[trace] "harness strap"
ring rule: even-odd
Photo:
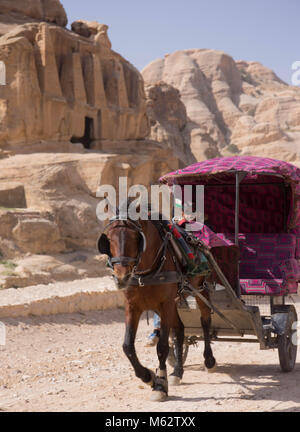
[[[127,266],[125,265],[131,262],[137,262],[138,260],[138,258],[134,258],[125,256],[118,256],[120,257],[116,257],[110,258],[110,262],[113,264],[117,263],[121,263],[122,265]]]
[[[142,277],[152,274],[157,275],[160,271],[165,261],[166,257],[165,257],[167,245],[171,237],[169,233],[167,233],[162,243],[157,252],[156,256],[152,265],[150,268],[144,271],[140,271],[135,273],[135,276],[139,278]],[[157,270],[153,269],[159,260],[161,256],[160,263]],[[162,236],[160,232],[161,238]]]
[[[179,274],[175,271],[168,271],[164,272],[161,272],[155,276],[151,275],[147,276],[143,276],[139,277],[136,275],[133,276],[129,283],[129,285],[139,286],[150,285],[156,285],[168,283],[177,283],[181,281],[181,278]]]
[[[184,252],[187,256],[189,260],[193,261],[195,258],[195,257],[184,238],[173,223],[169,223],[167,226],[169,230],[173,235],[177,241],[180,245]]]

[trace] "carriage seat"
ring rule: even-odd
[[[289,293],[297,293],[298,285],[300,281],[300,267],[297,260],[300,256],[299,243],[299,238],[294,234],[254,234],[239,234],[240,258],[240,285],[242,294],[269,295],[283,295]],[[234,234],[216,234],[222,238],[234,242]]]

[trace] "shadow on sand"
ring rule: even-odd
[[[231,395],[226,394],[225,397],[204,395],[197,397],[177,397],[170,396],[170,400],[178,400],[194,402],[199,402],[209,400],[221,401],[236,400],[253,400],[257,401],[264,400],[269,400],[274,402],[272,411],[284,412],[295,411],[300,411],[300,391],[295,391],[296,388],[300,386],[300,363],[296,363],[294,371],[287,373],[281,372],[279,364],[260,365],[246,364],[227,364],[219,365],[214,373],[209,375],[209,384],[214,385],[218,385],[221,392],[223,385],[233,385],[233,391]],[[199,373],[203,373],[204,367],[198,364],[193,364],[185,366],[185,370],[199,371]],[[182,386],[191,386],[195,385],[208,384],[208,380],[204,382],[199,380],[188,382],[183,378]],[[291,402],[299,404],[299,407],[293,407],[289,409],[280,410],[280,403]],[[235,394],[234,386],[237,385],[241,388],[242,392]],[[224,379],[220,380],[219,374],[224,374]],[[214,374],[218,374],[218,379],[214,380]],[[229,376],[231,380],[226,379]]]

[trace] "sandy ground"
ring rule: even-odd
[[[121,349],[124,332],[124,311],[120,309],[102,311],[39,317],[1,319],[6,326],[7,335],[6,346],[0,346],[1,375],[0,380],[0,411],[178,411],[300,411],[300,373],[299,354],[297,365],[292,373],[285,374],[280,371],[277,350],[260,351],[257,344],[226,343],[214,343],[213,348],[218,364],[217,372],[209,374],[204,370],[202,352],[203,348],[202,343],[190,349],[186,365],[182,386],[169,388],[169,399],[163,403],[149,401],[151,390],[136,378]],[[154,369],[157,365],[156,348],[144,348],[145,339],[151,329],[143,317],[137,336],[137,352],[144,364]]]

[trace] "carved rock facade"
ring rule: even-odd
[[[178,158],[165,146],[148,139],[149,127],[143,78],[137,69],[112,49],[107,33],[108,26],[95,22],[77,21],[72,24],[72,32],[64,27],[67,21],[63,8],[58,0],[0,0],[0,63],[2,67],[0,93],[0,287],[23,286],[44,282],[101,276],[106,272],[105,261],[97,252],[96,241],[103,224],[96,218],[96,209],[99,199],[95,196],[99,184],[111,184],[117,187],[119,176],[127,176],[129,188],[132,184],[154,184],[162,174],[178,168]]]
[[[100,149],[102,140],[132,140],[145,138],[149,133],[142,77],[134,67],[118,54],[111,50],[107,33],[107,27],[99,24],[92,37],[85,37],[61,27],[43,22],[16,26],[13,30],[0,37],[0,60],[6,64],[6,86],[0,86],[0,148],[24,145],[42,140],[47,141],[65,141],[80,142],[87,148]]]

